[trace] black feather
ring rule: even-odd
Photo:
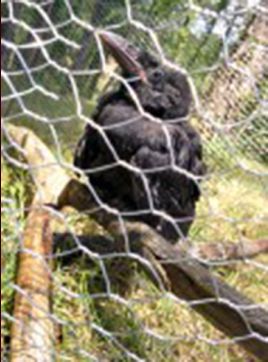
[[[190,88],[186,78],[182,73],[167,69],[162,66],[149,54],[142,52],[139,60],[146,72],[147,82],[137,80],[130,83],[136,93],[141,104],[145,111],[162,120],[162,122],[156,122],[140,115],[134,102],[126,89],[122,85],[118,90],[103,96],[93,116],[94,121],[102,126],[119,159],[123,160],[138,169],[138,173],[118,164],[118,163],[100,132],[92,127],[87,126],[84,134],[78,144],[75,156],[75,165],[83,170],[92,169],[113,164],[112,168],[100,170],[88,176],[95,189],[102,201],[116,207],[122,212],[134,212],[133,219],[145,222],[158,230],[163,236],[172,241],[176,240],[183,235],[186,236],[195,216],[195,207],[200,195],[199,182],[188,176],[187,172],[194,176],[202,176],[205,172],[205,166],[202,160],[202,148],[199,135],[186,119],[181,119],[188,115],[191,99]],[[161,211],[173,219],[173,223],[153,211]],[[174,167],[173,160],[178,168]]]

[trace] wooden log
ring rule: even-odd
[[[54,360],[55,333],[52,319],[52,267],[49,260],[52,254],[52,243],[53,225],[55,217],[44,205],[57,202],[64,186],[69,182],[69,178],[65,171],[58,165],[53,155],[43,142],[30,130],[26,128],[9,125],[5,130],[14,142],[25,151],[23,155],[27,163],[36,186],[36,190],[26,222],[22,243],[22,247],[19,253],[16,286],[16,290],[13,315],[14,319],[11,330],[11,362],[26,362],[35,361],[50,362]]]
[[[125,222],[124,226],[127,233],[131,252],[136,253],[146,258],[151,254],[158,263],[158,269],[153,266],[158,275],[158,279],[152,273],[148,273],[154,283],[159,287],[159,281],[166,286],[165,280],[168,280],[168,284],[172,293],[179,298],[188,302],[190,307],[200,314],[208,321],[227,336],[235,340],[244,349],[262,361],[267,361],[268,351],[268,311],[257,306],[255,302],[246,297],[224,282],[196,259],[187,253],[184,246],[178,245],[171,245],[147,225],[140,223],[131,223]],[[108,227],[113,239],[97,236],[76,235],[82,245],[93,252],[101,254],[116,253],[126,253],[124,234],[117,223],[113,223]],[[55,240],[55,246],[63,251],[67,249],[75,247],[76,244],[71,234],[57,234]],[[75,262],[74,258],[82,256],[78,253],[66,256],[62,261],[68,263]]]
[[[57,203],[58,198],[66,184],[69,182],[70,178],[62,166],[60,166],[55,157],[45,144],[36,136],[34,132],[24,127],[20,127],[9,124],[8,127],[5,127],[5,131],[17,146],[23,149],[23,154],[28,166],[36,188],[36,191],[33,203],[37,203],[41,204],[48,203]]]
[[[206,261],[217,261],[236,260],[250,258],[257,256],[260,254],[268,253],[268,239],[259,239],[255,240],[241,240],[240,242],[232,243],[230,242],[226,243],[217,242],[198,245],[193,248],[192,253],[198,258],[204,259]]]
[[[268,311],[257,306],[254,302],[232,288],[215,275],[208,269],[186,253],[180,245],[172,245],[165,240],[153,230],[146,225],[139,223],[126,223],[125,227],[127,231],[130,242],[131,248],[137,248],[138,253],[146,247],[161,264],[169,280],[172,292],[178,297],[191,303],[192,308],[199,313],[226,335],[232,338],[246,350],[258,358],[262,361],[267,361],[268,357]],[[122,232],[117,224],[112,224],[110,229],[114,235],[118,235],[122,240]]]
[[[52,241],[51,218],[50,212],[36,205],[29,213],[23,237],[23,242],[19,257],[19,264],[16,283],[16,292],[14,304],[13,322],[11,332],[11,362],[26,362],[35,361],[50,362],[54,360],[54,324],[51,315],[52,311],[51,304],[51,297],[52,287],[51,278],[52,276],[49,258],[52,254]]]

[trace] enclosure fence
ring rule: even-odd
[[[264,362],[268,358],[267,310],[268,194],[267,180],[268,170],[268,4],[266,0],[199,1],[161,0],[147,1],[115,0],[76,1],[64,0],[30,1],[2,0],[1,5],[1,99],[2,111],[1,186],[2,238],[1,277],[2,284],[1,317],[2,361],[197,361],[220,361],[249,360],[248,351]],[[146,229],[149,245],[154,237],[161,253],[153,257],[137,248],[126,214],[103,201],[82,171],[73,165],[73,156],[76,145],[86,125],[98,130],[119,165],[140,174],[147,188],[148,211],[175,223],[171,216],[155,208],[146,173],[120,159],[102,127],[90,118],[101,95],[121,84],[126,87],[140,114],[149,117],[153,123],[160,121],[145,112],[136,94],[105,50],[99,34],[104,30],[120,34],[136,45],[149,51],[168,68],[179,70],[186,74],[193,96],[193,104],[187,120],[200,132],[208,171],[200,183],[201,195],[195,219],[188,236],[179,241],[179,247],[170,246],[163,240]],[[63,199],[65,186],[72,184],[73,204],[59,209],[49,205]],[[101,213],[112,215],[117,224],[116,233],[112,235],[100,217]],[[83,207],[87,200],[83,186],[96,203],[91,207]],[[172,150],[168,128],[163,126],[172,158]],[[185,172],[172,162],[172,168],[179,173]],[[199,181],[198,177],[186,172],[187,177]],[[133,216],[143,215],[144,210],[137,210]]]

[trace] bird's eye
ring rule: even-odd
[[[163,78],[164,74],[164,72],[160,69],[158,69],[154,71],[152,75],[153,79],[153,80],[158,81],[159,81]]]

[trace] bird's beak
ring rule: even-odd
[[[141,51],[135,47],[125,39],[119,35],[111,32],[105,31],[100,31],[99,35],[104,45],[114,58],[124,71],[125,71],[129,74],[132,74],[139,77],[143,81],[147,81],[146,73],[144,69],[138,60],[139,55]]]

